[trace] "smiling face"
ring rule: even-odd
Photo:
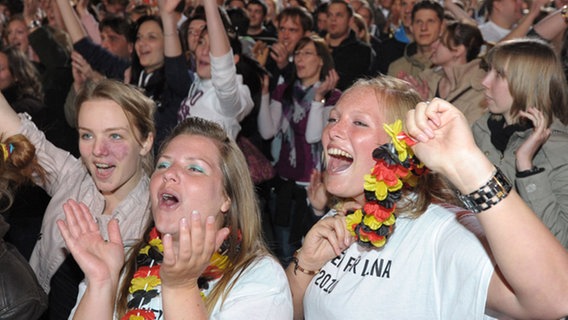
[[[388,141],[388,137],[382,128],[385,121],[385,111],[383,106],[379,104],[376,92],[370,87],[359,87],[349,91],[342,96],[330,114],[329,121],[323,132],[322,141],[327,163],[326,168],[327,176],[325,182],[327,190],[332,194],[342,198],[352,198],[360,203],[364,203],[363,189],[364,175],[369,173],[374,164],[372,153],[374,149]]]
[[[146,72],[152,72],[161,67],[164,62],[164,43],[163,32],[159,25],[156,21],[145,21],[140,27],[136,36],[135,47],[136,53],[138,56],[140,63]]]
[[[298,80],[299,78],[304,86],[308,86],[313,84],[317,82],[320,78],[320,73],[323,65],[323,61],[317,52],[315,44],[313,42],[309,42],[305,45],[294,52],[294,61],[296,69]]]
[[[230,201],[224,192],[219,150],[215,143],[209,138],[198,135],[181,134],[171,140],[158,159],[155,171],[151,178],[150,188],[152,211],[156,227],[161,233],[171,233],[176,240],[180,219],[185,217],[189,222],[191,218],[191,213],[195,210],[199,212],[203,221],[209,216],[214,216],[217,223],[218,229],[222,227],[224,218],[223,213],[228,211],[230,207]]]
[[[9,45],[17,48],[23,52],[27,54],[27,51],[29,47],[28,36],[29,33],[24,21],[20,20],[13,20],[8,24],[7,29],[7,39]]]
[[[99,191],[106,196],[114,196],[122,199],[138,184],[143,172],[141,157],[147,154],[151,148],[152,143],[144,142],[142,147],[138,142],[135,135],[140,136],[137,130],[132,128],[122,108],[115,101],[98,99],[84,102],[80,107],[78,116],[79,148],[82,160],[90,173]]]

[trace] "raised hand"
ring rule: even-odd
[[[419,159],[425,163],[432,171],[440,173],[450,180],[460,191],[469,193],[485,183],[491,176],[482,176],[486,173],[490,174],[493,169],[492,165],[475,143],[467,120],[461,112],[450,103],[436,97],[429,103],[419,102],[415,109],[408,112],[406,119],[406,125],[409,135],[420,142],[415,145],[413,149]]]
[[[176,287],[197,287],[197,280],[209,264],[211,258],[214,252],[219,249],[224,239],[229,235],[229,228],[222,228],[218,230],[216,224],[214,216],[209,216],[203,222],[200,214],[195,210],[191,215],[191,219],[182,218],[179,223],[179,241],[174,243],[172,236],[168,234],[163,235],[164,257],[160,271],[160,275],[163,286]]]
[[[179,3],[182,0],[158,0],[158,3],[160,10],[161,13],[166,13],[170,14],[174,12],[176,7]]]
[[[534,127],[533,131],[529,137],[523,143],[516,152],[516,163],[517,171],[523,171],[532,169],[533,166],[532,161],[534,156],[542,145],[545,143],[550,136],[551,132],[550,128],[547,125],[546,119],[541,111],[535,108],[528,108],[527,111],[520,111],[519,115],[528,119],[531,121]]]
[[[266,64],[269,52],[269,49],[268,45],[264,42],[260,40],[256,41],[252,48],[252,52],[255,58],[260,65],[264,67]]]
[[[288,57],[288,51],[287,47],[283,44],[279,42],[275,42],[270,48],[270,55],[272,59],[276,62],[278,68],[282,70],[283,69],[287,66],[289,62]]]
[[[324,80],[316,90],[315,97],[314,97],[316,101],[319,101],[323,99],[327,93],[334,89],[339,79],[339,75],[337,73],[334,69],[331,69],[326,76]]]
[[[85,204],[77,202],[73,200],[68,200],[63,206],[66,219],[57,221],[58,227],[62,235],[69,250],[83,271],[90,284],[105,283],[109,281],[115,284],[118,283],[119,275],[121,269],[124,263],[124,248],[117,220],[113,219],[109,222],[108,227],[109,240],[105,241],[100,233],[99,226],[93,218],[88,208]]]
[[[323,218],[314,225],[305,237],[301,251],[298,258],[303,268],[307,270],[318,270],[327,262],[331,259],[341,254],[341,252],[351,245],[355,240],[350,234],[346,227],[345,217],[339,214],[335,216]]]
[[[76,81],[80,80],[81,75],[85,79],[83,80],[89,79],[96,82],[102,80],[104,77],[99,73],[93,70],[91,66],[83,57],[79,52],[73,51],[71,55],[73,75]],[[76,76],[80,79],[75,78]]]
[[[312,207],[316,211],[316,215],[321,215],[323,214],[328,201],[328,195],[325,186],[323,182],[323,172],[314,169],[310,177],[310,183],[307,188],[307,192],[308,198]]]
[[[407,73],[403,71],[400,71],[397,77],[410,83],[419,94],[423,100],[428,100],[429,98],[429,88],[425,80],[418,78],[418,79]]]

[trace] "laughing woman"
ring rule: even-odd
[[[106,80],[81,92],[77,99],[80,160],[47,141],[42,131],[38,130],[26,114],[16,114],[3,97],[0,98],[0,134],[9,136],[20,133],[26,136],[35,146],[39,163],[46,173],[45,182],[36,181],[52,198],[46,210],[42,223],[41,232],[31,257],[30,263],[38,278],[40,284],[48,294],[54,282],[61,291],[53,297],[67,305],[67,312],[71,310],[76,294],[76,288],[82,278],[75,279],[61,267],[67,256],[64,242],[58,233],[54,223],[64,215],[61,209],[64,201],[71,198],[84,202],[90,208],[94,218],[100,222],[106,238],[106,222],[113,218],[120,220],[120,227],[126,244],[131,244],[142,236],[149,214],[148,183],[152,165],[151,147],[153,142],[154,130],[152,114],[155,104],[136,89],[117,82]],[[65,312],[57,308],[53,308],[57,312]]]
[[[259,211],[252,182],[244,156],[235,142],[216,123],[193,117],[181,122],[163,144],[158,155],[158,161],[150,183],[150,193],[153,220],[141,241],[131,251],[123,268],[125,257],[116,219],[109,222],[109,241],[105,242],[99,232],[99,228],[84,205],[70,200],[65,206],[66,220],[57,222],[62,234],[72,253],[86,274],[87,286],[74,315],[73,319],[91,319],[94,313],[98,319],[120,319],[124,320],[145,319],[220,319],[276,319],[289,320],[292,316],[291,296],[283,269],[275,259],[270,256],[262,238]]]
[[[348,201],[356,203],[361,210],[345,212],[339,207],[317,223],[308,233],[287,272],[294,299],[295,319],[486,319],[490,317],[524,319],[558,319],[568,314],[568,253],[521,198],[510,183],[475,144],[469,125],[463,114],[446,101],[435,99],[429,103],[419,103],[420,97],[406,82],[389,77],[380,77],[370,80],[360,80],[344,93],[332,111],[322,137],[327,164],[325,187],[344,204]],[[459,201],[454,190],[459,191],[460,199],[472,212],[450,205]],[[405,118],[410,140],[404,133],[402,123],[396,121]],[[425,171],[417,159],[422,160],[431,171]]]
[[[259,132],[264,139],[272,139],[273,156],[276,160],[275,168],[280,178],[275,189],[276,207],[273,220],[279,256],[286,265],[294,250],[300,246],[301,238],[313,223],[309,221],[312,214],[306,203],[306,187],[309,183],[311,174],[314,169],[320,169],[321,149],[321,134],[327,118],[327,113],[342,93],[335,88],[338,80],[331,54],[324,40],[317,36],[300,38],[294,50],[294,72],[291,81],[278,85],[269,99],[267,80],[265,81],[261,106],[258,118]]]

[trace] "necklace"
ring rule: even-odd
[[[346,215],[347,228],[351,235],[355,237],[360,244],[367,247],[382,247],[394,230],[396,219],[395,213],[397,202],[401,197],[403,188],[410,188],[416,186],[419,176],[425,173],[427,169],[415,156],[410,147],[416,143],[402,131],[402,121],[398,120],[391,125],[384,124],[385,131],[391,138],[392,142],[382,145],[374,150],[372,156],[376,162],[370,173],[364,176],[364,193],[366,201],[362,208]]]
[[[150,239],[147,245],[141,248],[136,258],[136,262],[137,268],[132,279],[129,289],[130,294],[127,306],[129,310],[120,320],[153,320],[162,318],[161,301],[158,303],[152,303],[155,299],[160,299],[161,287],[161,281],[159,273],[161,263],[163,260],[163,245],[159,233],[155,227],[150,232],[149,237]],[[226,269],[232,265],[229,259],[224,253],[215,252],[211,258],[209,265],[198,279],[198,286],[201,291],[201,295],[204,300],[206,299],[205,291],[209,289],[209,282],[220,278]],[[153,308],[156,306],[160,306],[160,308]]]

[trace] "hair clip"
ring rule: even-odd
[[[2,149],[3,153],[3,160],[6,161],[8,160],[9,156],[13,153],[14,149],[14,146],[11,142],[10,144],[0,143],[0,148]]]

